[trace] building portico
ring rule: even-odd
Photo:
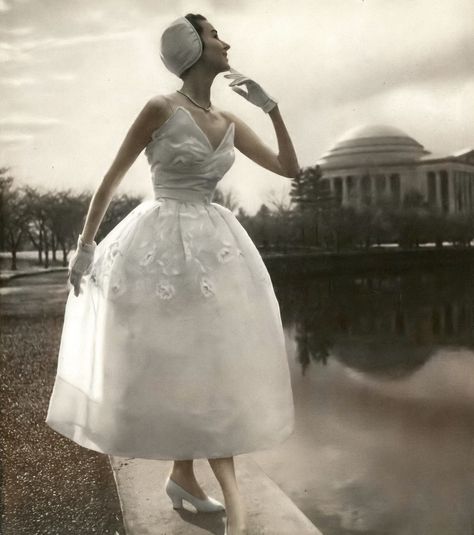
[[[318,162],[322,171],[322,180],[327,180],[330,190],[340,205],[352,205],[358,207],[377,203],[386,200],[395,205],[400,205],[407,192],[411,190],[418,190],[430,206],[436,207],[446,213],[470,212],[474,210],[474,150],[467,149],[442,157],[435,157],[418,142],[397,128],[384,125],[368,125],[349,130]]]

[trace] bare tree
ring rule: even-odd
[[[214,194],[213,201],[224,206],[233,212],[239,209],[239,203],[233,191],[229,189],[227,192],[223,192],[220,188],[216,188]]]
[[[98,242],[102,239],[132,210],[142,202],[142,197],[125,194],[119,196],[112,199],[97,233],[97,237],[96,241]]]
[[[2,216],[2,226],[6,248],[11,252],[11,270],[17,270],[17,253],[19,249],[21,241],[27,230],[29,217],[28,205],[25,198],[25,193],[23,189],[14,187],[12,178],[8,177],[7,179],[2,181],[1,186],[2,206],[1,210]]]
[[[85,217],[87,207],[90,202],[90,194],[84,193],[76,196],[69,190],[65,191],[56,191],[49,196],[48,213],[48,225],[51,231],[53,246],[53,259],[56,246],[61,248],[62,254],[62,265],[67,267],[67,257],[70,250],[75,247],[77,241],[77,237],[81,230],[81,226]]]
[[[286,194],[281,190],[277,193],[275,189],[271,189],[267,196],[267,203],[273,210],[277,216],[281,216],[286,217],[291,211],[294,206],[294,203],[290,196]]]
[[[272,219],[273,223],[272,226],[274,243],[278,250],[284,253],[288,252],[288,245],[294,242],[294,232],[295,220],[294,203],[290,196],[281,190],[277,193],[273,188],[267,196],[267,203],[271,210],[274,216]]]
[[[27,233],[29,238],[38,252],[38,264],[49,268],[48,237],[48,230],[47,225],[48,221],[47,206],[47,195],[41,192],[36,188],[29,186],[25,186],[25,202],[27,203],[30,217]],[[43,263],[43,252],[45,256]]]
[[[7,198],[8,193],[11,189],[13,184],[13,177],[7,174],[11,168],[5,167],[1,167],[0,170],[0,250],[3,251],[6,249],[6,220]]]

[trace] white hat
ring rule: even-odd
[[[197,62],[202,53],[202,42],[198,33],[189,20],[184,17],[179,17],[170,24],[164,31],[161,37],[161,45],[160,56],[164,64],[170,71],[178,76],[192,65]]]

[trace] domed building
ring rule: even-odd
[[[322,172],[323,180],[327,180],[331,191],[341,205],[351,204],[359,207],[386,199],[399,206],[408,191],[415,189],[421,193],[431,206],[438,207],[444,212],[451,213],[474,211],[474,149],[466,149],[450,155],[442,156],[434,156],[417,141],[401,130],[392,126],[371,124],[351,129],[344,134],[330,150],[326,152],[318,162]]]

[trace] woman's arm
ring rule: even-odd
[[[92,243],[112,198],[118,186],[125,175],[138,156],[150,141],[152,132],[164,122],[167,111],[166,103],[160,95],[149,100],[140,112],[128,131],[110,167],[104,176],[101,183],[97,188],[92,198],[81,235],[83,242],[88,244]]]
[[[262,142],[255,132],[244,122],[231,112],[225,112],[230,121],[235,122],[235,128],[234,145],[239,151],[259,165],[281,176],[288,178],[295,178],[300,170],[296,154],[285,124],[279,110],[278,104],[268,113],[273,123],[277,138],[279,154],[278,155]]]
[[[273,123],[277,138],[279,153],[277,157],[282,166],[287,172],[287,178],[295,178],[298,173],[299,173],[300,169],[296,154],[293,146],[292,141],[286,128],[286,126],[280,113],[278,105],[277,105],[268,113]]]

